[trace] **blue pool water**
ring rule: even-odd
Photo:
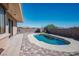
[[[52,35],[44,34],[37,34],[39,35],[34,35],[37,40],[42,41],[49,44],[56,45],[66,45],[70,44],[70,42],[64,39],[59,38],[51,36]]]

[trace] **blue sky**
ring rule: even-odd
[[[31,27],[43,27],[49,24],[53,24],[59,27],[68,27],[79,26],[79,4],[75,4],[77,3],[73,4],[75,3],[71,4],[64,3],[66,4],[62,3],[64,4],[58,3],[34,3],[36,4],[32,3],[28,3],[24,4],[23,2],[22,7],[23,18],[24,22],[23,23],[19,23],[18,26]]]

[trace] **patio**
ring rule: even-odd
[[[32,30],[30,30],[27,32],[20,33],[10,38],[10,42],[12,43],[9,43],[9,47],[0,55],[5,56],[67,56],[71,55],[69,56],[75,55],[79,55],[79,52],[70,52],[72,53],[68,52],[64,52],[54,51],[40,47],[34,44],[29,41],[27,36],[29,35],[27,34],[30,34],[34,32],[33,28]]]

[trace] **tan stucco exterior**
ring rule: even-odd
[[[22,20],[22,16],[20,6],[21,8],[21,5],[16,3],[10,3],[9,6],[8,12],[16,21],[21,22]]]
[[[10,8],[9,7],[9,4],[7,3],[1,3],[0,6],[1,6],[6,9]]]
[[[3,3],[5,4],[0,4],[1,5],[6,9],[7,9],[6,12],[7,10],[7,14],[8,14],[17,21],[20,22],[22,22],[22,15],[21,4],[17,3]]]
[[[23,21],[22,16],[21,4],[19,3],[1,3],[0,5],[3,9],[4,7],[5,13],[5,19],[6,25],[6,29],[5,33],[8,33],[8,24],[7,26],[8,22],[8,18],[9,19],[13,21],[13,35],[17,33],[17,27],[16,23],[18,22],[22,22]]]

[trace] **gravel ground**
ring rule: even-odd
[[[79,53],[78,52],[74,52],[70,53],[71,52],[65,52],[53,51],[46,49],[45,49],[34,44],[30,42],[29,41],[27,35],[29,34],[27,33],[22,34],[25,35],[23,37],[21,49],[19,55],[22,56],[70,56],[77,55],[75,56],[79,55]]]

